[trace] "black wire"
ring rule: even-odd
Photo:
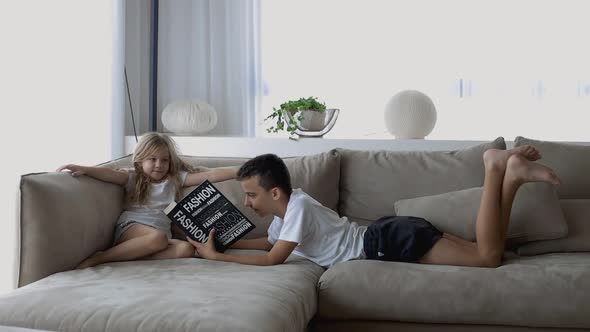
[[[138,140],[136,129],[132,104],[130,96],[130,92],[129,87],[128,78],[126,70],[126,65],[124,68],[124,72],[126,84],[127,93],[130,109],[131,116],[132,120],[133,128],[136,142],[137,144]]]

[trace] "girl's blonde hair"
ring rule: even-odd
[[[175,187],[175,197],[177,201],[181,198],[182,190],[182,185],[179,174],[182,171],[191,172],[192,168],[179,157],[177,145],[168,135],[155,132],[150,132],[143,135],[139,140],[135,148],[132,160],[136,174],[134,186],[134,190],[128,193],[128,202],[136,202],[140,204],[145,204],[150,193],[150,188],[151,178],[144,173],[141,165],[143,161],[151,156],[152,154],[161,149],[167,149],[169,153],[169,168],[167,176],[171,179]]]

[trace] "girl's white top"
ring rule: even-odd
[[[168,176],[166,179],[158,183],[151,183],[150,194],[145,204],[140,205],[137,201],[127,205],[119,220],[119,224],[126,221],[140,221],[143,223],[154,224],[161,227],[170,227],[170,219],[164,214],[163,210],[171,203],[175,200],[175,188],[172,179]],[[134,169],[126,169],[129,175],[125,189],[127,192],[135,190],[135,183],[136,173]],[[188,173],[183,171],[179,173],[180,177],[180,184],[183,184]]]

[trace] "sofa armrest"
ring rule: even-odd
[[[55,273],[72,269],[85,258],[98,250],[103,250],[112,244],[114,225],[123,208],[124,190],[121,186],[100,181],[86,176],[74,177],[66,173],[39,173],[20,176],[20,247],[18,279],[18,286],[20,287]]]

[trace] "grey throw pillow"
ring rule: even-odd
[[[570,200],[561,200],[560,202],[568,227],[568,235],[560,239],[544,241],[538,241],[526,244],[518,248],[518,255],[535,255],[556,252],[585,252],[590,251],[590,199],[574,199]]]
[[[517,193],[511,212],[511,219],[507,235],[507,245],[511,246],[532,241],[562,238],[567,235],[568,228],[553,186],[545,183],[527,183],[522,186]],[[429,221],[441,231],[453,234],[470,241],[475,241],[475,226],[483,188],[479,187],[436,195],[396,201],[395,206],[395,211],[397,215],[422,217]]]

